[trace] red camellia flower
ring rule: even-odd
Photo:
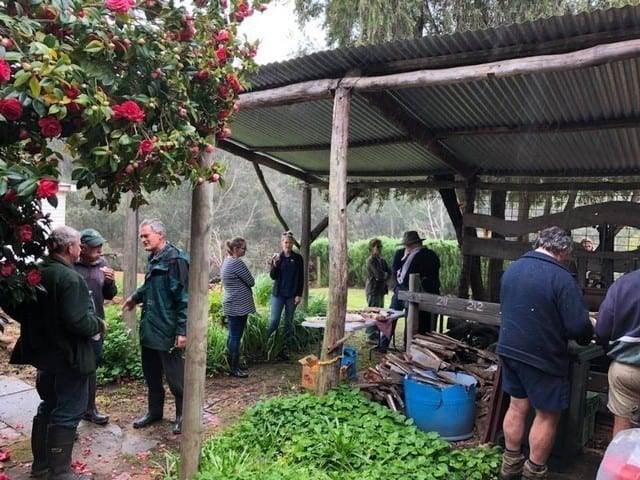
[[[119,105],[115,105],[112,109],[114,113],[112,119],[115,120],[124,119],[136,123],[140,123],[145,117],[145,113],[135,102],[128,100]]]
[[[32,240],[33,234],[32,225],[17,225],[15,228],[16,237],[22,242],[28,242]]]
[[[43,137],[49,138],[53,138],[58,137],[61,133],[62,127],[59,121],[56,117],[52,116],[46,116],[37,121],[40,128],[40,132]]]
[[[11,70],[9,65],[4,59],[0,59],[0,82],[5,83],[9,82],[11,75]]]
[[[13,121],[17,120],[22,116],[23,112],[22,106],[17,98],[7,98],[0,100],[0,113],[9,121]]]
[[[50,197],[57,194],[59,186],[57,181],[47,179],[43,179],[38,181],[38,185],[36,193],[37,198],[41,199]]]
[[[148,155],[154,148],[154,141],[149,139],[144,139],[140,144],[139,148],[139,152],[143,155]]]
[[[18,196],[16,191],[12,189],[9,189],[2,197],[2,201],[7,203],[11,203],[17,200]]]
[[[105,0],[105,5],[108,9],[117,13],[126,13],[128,10],[136,5],[135,0]]]
[[[225,42],[229,40],[230,38],[229,32],[226,30],[221,30],[215,37],[216,42]]]
[[[0,275],[7,277],[13,274],[16,269],[16,267],[14,263],[3,263],[0,267]]]
[[[24,147],[25,151],[33,155],[35,155],[42,152],[43,147],[44,146],[34,141],[29,141]]]
[[[72,85],[64,89],[65,94],[69,99],[74,100],[78,98],[81,92],[77,87]],[[73,113],[78,113],[82,110],[82,106],[74,101],[72,101],[66,105],[68,112]]]
[[[238,93],[243,93],[244,89],[239,82],[237,78],[234,74],[229,74],[225,77],[228,83],[233,90]]]
[[[204,81],[208,79],[209,77],[209,72],[206,70],[199,70],[195,75],[195,79],[196,79],[200,81]]]
[[[221,47],[216,50],[216,56],[218,59],[220,63],[224,63],[227,59],[227,52],[225,48],[223,47]]]
[[[218,131],[216,135],[218,139],[224,139],[229,138],[232,134],[231,129],[227,127],[224,127]]]
[[[41,280],[41,275],[40,273],[36,268],[29,270],[26,276],[26,281],[28,285],[33,286],[37,285]]]

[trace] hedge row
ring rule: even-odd
[[[440,273],[441,289],[442,293],[456,293],[461,267],[461,255],[457,242],[453,240],[424,240],[424,245],[432,250],[438,255],[441,265]],[[368,245],[369,239],[352,242],[348,244],[348,278],[349,286],[363,288],[366,281],[366,272],[365,263],[369,253]],[[312,282],[319,286],[327,286],[329,271],[329,242],[327,238],[320,238],[313,242],[310,249],[311,263],[310,269]],[[393,255],[397,248],[401,248],[399,238],[380,236],[383,245],[382,254],[391,267]]]

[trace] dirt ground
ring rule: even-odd
[[[100,411],[110,416],[110,423],[104,427],[81,422],[79,428],[79,438],[73,453],[76,469],[93,473],[95,479],[151,479],[162,478],[166,467],[165,452],[179,452],[180,436],[171,434],[171,422],[175,417],[173,399],[168,390],[165,408],[165,420],[144,429],[134,430],[131,423],[146,411],[146,387],[143,381],[127,381],[98,388],[97,402]],[[249,366],[249,379],[239,379],[221,375],[206,378],[204,414],[205,437],[209,436],[238,420],[247,407],[252,406],[262,399],[288,393],[299,393],[300,365],[293,361]],[[13,323],[0,338],[0,374],[20,379],[31,385],[35,385],[35,371],[32,367],[10,365],[8,361],[9,353],[18,333],[17,327]],[[27,479],[31,457],[29,441],[25,440],[11,445],[11,460],[2,464],[11,480]],[[134,454],[121,452],[121,446],[112,443],[136,442],[138,447],[144,447],[146,438],[149,449]],[[108,441],[109,437],[114,438],[113,442]]]

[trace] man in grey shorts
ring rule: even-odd
[[[595,332],[600,342],[608,348],[607,355],[613,359],[608,372],[609,390],[608,408],[614,414],[613,437],[619,432],[632,426],[632,417],[640,407],[640,298],[637,293],[640,286],[640,270],[636,270],[621,277],[610,287],[600,307],[595,328]]]
[[[500,480],[546,480],[548,476],[547,461],[554,443],[558,421],[569,403],[568,358],[568,339],[574,339],[582,345],[588,344],[593,335],[593,327],[578,284],[563,264],[570,253],[572,244],[570,234],[558,227],[551,227],[541,231],[534,245],[534,250],[527,253],[509,266],[502,278],[500,295],[502,316],[497,353],[501,356],[503,389],[511,398],[504,420],[505,451],[499,476]],[[529,459],[525,458],[521,451],[526,422],[531,406],[536,412],[529,434]]]

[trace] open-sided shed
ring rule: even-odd
[[[611,204],[575,212],[561,212],[517,223],[504,220],[504,200],[507,191],[639,190],[640,114],[640,6],[629,7],[564,16],[492,29],[327,51],[284,62],[264,66],[252,80],[253,90],[242,95],[231,138],[218,142],[220,147],[253,162],[259,175],[263,165],[303,181],[301,251],[308,260],[308,245],[328,223],[322,222],[312,230],[310,220],[311,187],[329,188],[330,298],[318,383],[321,392],[338,383],[337,349],[344,340],[344,316],[346,308],[346,206],[363,188],[427,188],[438,189],[453,223],[465,256],[459,294],[467,295],[470,284],[476,297],[480,254],[499,261],[516,256],[525,246],[525,241],[506,243],[551,222],[569,227],[602,223],[640,226],[632,207]],[[187,384],[194,402],[186,407],[181,478],[188,478],[197,466],[194,452],[199,452],[199,436],[188,433],[201,432],[202,367],[193,367],[204,355],[202,342],[187,348]],[[202,271],[203,287],[198,293],[198,311],[190,315],[190,337],[204,335],[206,272]],[[474,211],[477,190],[492,191],[490,225]],[[612,250],[600,253],[614,272],[616,262],[636,266],[639,259],[635,253],[618,254]],[[205,238],[211,225],[203,220],[192,233],[193,238]],[[477,228],[486,226],[492,233],[487,245],[477,238]],[[603,245],[613,241],[608,227],[602,232]],[[193,204],[206,205],[207,191],[201,189],[199,201]],[[192,259],[207,258],[203,251],[192,252]],[[456,189],[465,191],[460,201]]]
[[[364,188],[416,187],[438,189],[455,227],[464,255],[459,296],[467,295],[470,284],[475,297],[484,294],[478,280],[481,255],[502,260],[516,257],[527,247],[523,236],[550,221],[571,228],[598,223],[606,215],[608,224],[620,223],[619,205],[608,205],[572,216],[566,212],[520,223],[503,221],[506,191],[637,190],[640,119],[640,6],[556,17],[498,28],[328,51],[262,67],[250,92],[242,94],[232,137],[219,143],[222,148],[254,162],[303,180],[305,186],[301,246],[304,255],[318,230],[310,228],[309,187],[329,187],[330,287],[329,320],[323,348],[323,357],[344,334],[342,322],[346,305],[346,204]],[[478,189],[489,190],[494,195],[489,225],[473,211]],[[477,238],[478,226],[492,231],[489,243]],[[613,273],[615,257],[606,258]],[[459,198],[456,189],[464,189],[464,198]],[[506,241],[519,236],[520,244]]]
[[[514,227],[515,222],[491,223],[494,242],[484,243],[476,239],[476,228],[483,226],[474,213],[475,192],[480,188],[503,193],[509,190],[531,191],[635,189],[640,143],[640,97],[638,93],[640,45],[640,6],[557,17],[498,28],[320,52],[297,59],[263,66],[252,82],[253,90],[242,95],[232,137],[220,143],[221,147],[253,162],[301,179],[306,186],[301,245],[304,254],[313,238],[308,217],[311,186],[330,188],[329,231],[331,254],[329,323],[322,355],[342,337],[343,331],[336,319],[345,317],[346,299],[346,205],[362,188],[417,187],[439,189],[465,253],[460,288],[463,296],[470,287],[479,296],[482,283],[474,282],[474,271],[479,272],[479,256],[514,258],[527,246],[505,243],[505,238],[520,237],[548,220],[571,227],[593,223],[604,215],[615,215],[616,205],[577,217],[556,216]],[[458,199],[455,188],[464,189],[465,199]]]

